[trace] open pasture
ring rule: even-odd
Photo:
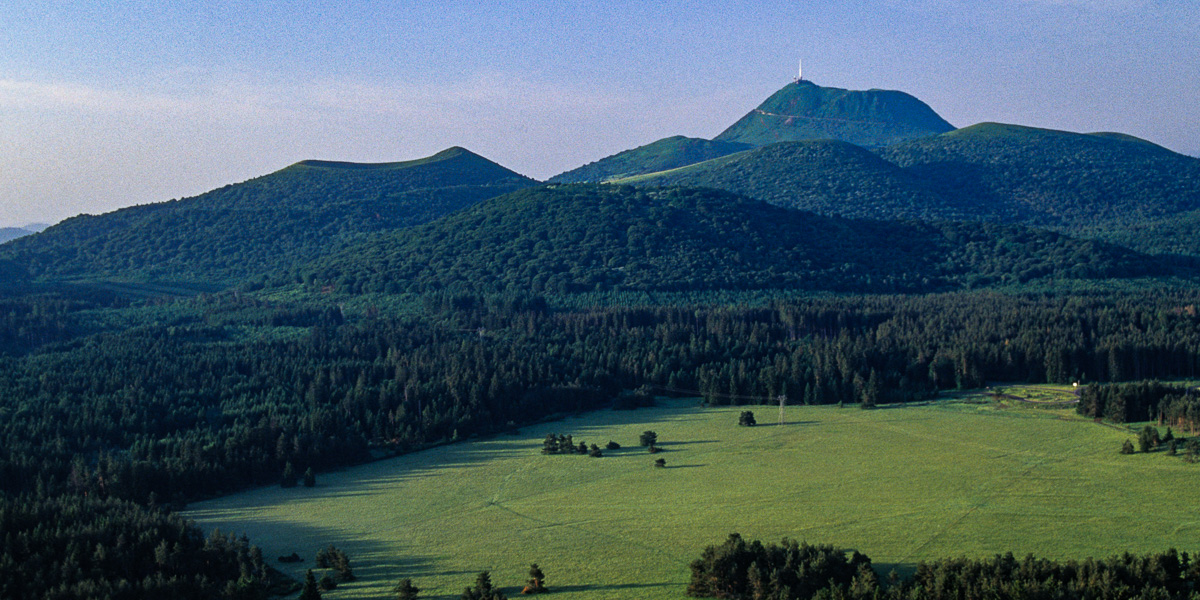
[[[788,407],[784,426],[773,407],[698,408],[694,401],[629,412],[598,412],[524,428],[519,434],[450,445],[320,476],[316,488],[265,488],[195,504],[187,514],[204,528],[247,533],[270,559],[296,551],[306,560],[299,565],[274,564],[300,578],[319,548],[331,543],[348,552],[358,580],[327,593],[326,598],[382,598],[401,577],[412,577],[425,598],[456,598],[485,568],[510,597],[516,596],[532,561],[540,565],[556,598],[579,600],[615,598],[683,599],[690,564],[706,545],[720,542],[732,531],[768,542],[785,537],[855,549],[871,556],[881,573],[937,557],[1002,553],[1071,558],[1166,549],[1200,550],[1200,522],[1193,499],[1200,468],[1159,453],[1122,456],[1117,451],[1126,433],[1075,418],[1068,410],[1019,410],[988,403],[944,403],[876,408]],[[540,454],[543,439],[550,432],[574,435],[575,442],[622,444],[602,458]],[[636,443],[642,430],[655,430],[664,452],[651,456]],[[754,409],[759,427],[737,427],[739,411]],[[666,469],[652,466],[658,457],[666,459]]]

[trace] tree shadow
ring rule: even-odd
[[[672,469],[676,469],[697,468],[709,466],[706,464],[685,464],[683,465],[667,465],[663,468]]]

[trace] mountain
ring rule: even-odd
[[[7,242],[11,240],[30,235],[35,232],[25,228],[5,227],[0,228],[0,244]]]
[[[1187,240],[1162,238],[1144,230],[1153,223],[1167,223],[1200,210],[1200,161],[1134,137],[1120,134],[1084,134],[986,122],[935,137],[901,143],[878,151],[881,157],[897,165],[942,196],[961,199],[970,209],[969,218],[1024,224],[1105,239],[1121,240],[1145,251],[1167,251],[1166,244],[1185,247],[1188,254],[1200,254],[1200,235],[1186,230]]]
[[[677,168],[745,150],[751,147],[747,144],[715,141],[674,135],[631,150],[626,150],[553,177],[548,181],[555,183],[599,182]]]
[[[948,203],[923,182],[899,167],[858,146],[837,140],[782,142],[676,169],[612,181],[642,186],[660,186],[675,185],[717,188],[754,198],[779,206],[853,218],[888,219],[961,220],[969,213]]]
[[[50,279],[126,278],[149,281],[236,281],[262,278],[342,247],[366,233],[401,228],[429,221],[491,197],[537,183],[465,149],[455,147],[416,161],[374,164],[306,160],[271,174],[186,199],[132,207],[99,216],[81,216],[69,219],[33,237],[16,240],[0,250],[0,258],[10,258],[35,277]]]
[[[1146,252],[1200,255],[1200,161],[1121,133],[1085,134],[992,123],[986,123],[870,151],[844,142],[830,140],[780,143],[662,172],[615,180],[641,186],[680,185],[711,187],[742,194],[777,205],[854,218],[989,221],[1051,229],[1078,237],[1102,239]]]
[[[718,190],[687,188],[644,189],[610,185],[567,185],[532,188],[484,201],[468,209],[418,227],[380,234],[317,262],[303,278],[322,288],[329,286],[349,293],[453,290],[564,293],[595,290],[630,290],[653,291],[777,289],[876,292],[919,292],[1052,278],[1105,278],[1168,273],[1168,265],[1114,246],[1074,240],[1059,234],[1018,227],[981,224],[936,224],[849,220],[776,207]]]
[[[824,87],[803,80],[784,87],[715,138],[714,141],[742,143],[761,146],[777,142],[822,139],[836,139],[867,147],[877,147],[948,132],[955,129],[922,101],[904,92],[874,89],[863,91]]]

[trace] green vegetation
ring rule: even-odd
[[[1129,136],[1089,135],[986,122],[939,136],[898,144],[880,151],[881,156],[933,187],[946,198],[974,198],[974,218],[1004,221],[1116,239],[1151,252],[1183,247],[1192,255],[1200,246],[1193,234],[1183,241],[1142,229],[1144,223],[1162,221],[1200,209],[1200,161]]]
[[[1119,248],[1030,229],[982,224],[932,224],[845,220],[786,210],[719,191],[687,188],[645,189],[592,185],[569,185],[529,189],[487,201],[433,223],[377,237],[317,263],[303,278],[314,288],[328,288],[352,294],[438,291],[442,290],[561,294],[597,290],[632,290],[791,289],[872,292],[921,292],[1029,281],[1042,278],[1115,278],[1189,271],[1164,260],[1155,261]]]
[[[547,181],[554,183],[571,183],[600,182],[671,169],[705,161],[748,149],[751,145],[745,144],[715,141],[679,136],[673,136],[633,149],[624,151],[555,176]]]
[[[1191,547],[1200,528],[1187,501],[1196,466],[1157,453],[1120,456],[1115,450],[1130,433],[1074,417],[1068,409],[1008,409],[982,394],[964,401],[863,411],[787,406],[787,425],[736,426],[742,407],[696,409],[692,400],[634,411],[606,411],[523,428],[521,434],[446,446],[325,475],[320,493],[294,494],[273,486],[196,504],[186,515],[227,531],[245,531],[273,557],[334,542],[355,558],[356,582],[338,588],[345,598],[383,597],[400,577],[411,577],[430,597],[458,595],[470,574],[487,568],[495,585],[511,597],[521,588],[532,560],[554,576],[553,596],[574,599],[628,597],[682,599],[689,580],[688,565],[711,543],[739,530],[750,538],[807,540],[868,553],[883,577],[892,567],[909,574],[917,562],[962,556],[984,558],[1008,552],[1060,560],[1110,556],[1114,548],[1137,553]],[[654,470],[643,452],[616,452],[601,460],[566,460],[538,453],[546,434],[566,428],[593,439],[612,439],[631,447],[648,427],[658,431],[667,464]],[[286,566],[299,577],[312,565]],[[1071,523],[1072,535],[1062,536],[1063,523]]]
[[[777,142],[822,139],[836,139],[867,147],[885,146],[906,140],[949,132],[954,128],[939,116],[926,104],[908,94],[899,91],[877,90],[858,91],[818,86],[806,80],[784,87],[713,140],[721,142],[733,142],[762,146]]]
[[[1196,255],[1200,253],[1200,161],[1128,136],[1092,135],[988,123],[878,149],[877,156],[849,143],[827,140],[776,144],[683,167],[616,180],[640,186],[683,185],[723,189],[784,207],[855,218],[981,221],[1019,224],[1062,232],[1073,236],[1107,240],[1146,252]]]
[[[972,216],[970,209],[960,208],[928,188],[926,183],[865,149],[843,141],[820,140],[796,142],[783,142],[677,169],[622,179],[615,182],[643,186],[679,185],[722,189],[782,207],[806,210],[825,215],[867,219],[913,219],[941,221]]]
[[[370,165],[316,161],[305,161],[265,176],[186,199],[127,208],[101,216],[78,216],[36,235],[16,240],[0,249],[0,260],[11,257],[35,277],[81,279],[133,278],[142,281],[222,282],[259,281],[341,247],[366,234],[400,228],[430,221],[485,199],[535,183],[464,149],[453,148],[419,161]]]

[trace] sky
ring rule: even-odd
[[[672,0],[406,2],[338,1],[124,1],[87,2],[6,0],[0,4],[0,226],[17,226],[185,197],[266,174],[306,159],[376,162],[407,161],[459,145],[538,180],[669,135],[712,138],[791,80],[802,58],[805,78],[821,85],[853,89],[898,89],[917,96],[957,127],[992,121],[1083,132],[1114,131],[1135,135],[1185,154],[1200,156],[1200,3],[1195,0],[934,0],[699,2]]]

